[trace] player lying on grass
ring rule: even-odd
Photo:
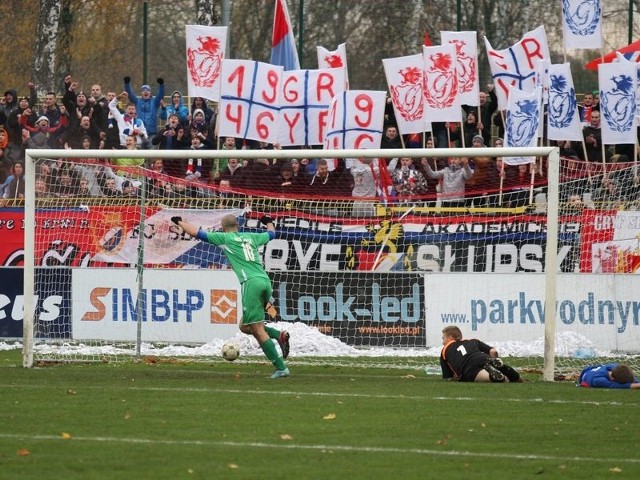
[[[637,377],[634,376],[634,372],[628,365],[616,363],[608,363],[610,364],[596,365],[585,367],[580,374],[578,381],[578,385],[582,387],[602,388],[623,389],[640,389],[640,383]]]
[[[240,329],[243,333],[254,336],[266,356],[277,369],[270,378],[278,378],[290,376],[290,372],[283,360],[287,358],[290,349],[288,332],[279,330],[265,325],[265,309],[272,295],[272,286],[269,278],[261,262],[257,248],[275,238],[275,228],[271,217],[264,217],[260,220],[267,228],[267,232],[257,233],[239,232],[237,218],[232,215],[226,215],[221,219],[222,232],[208,232],[185,221],[179,216],[172,217],[171,221],[183,229],[187,234],[202,241],[219,246],[230,263],[241,284],[243,314]],[[281,357],[271,338],[277,340],[282,351]]]
[[[491,346],[477,339],[463,339],[461,331],[457,326],[447,326],[442,331],[443,346],[440,357],[443,379],[467,382],[492,382],[496,383],[509,382],[521,382],[522,380],[518,372],[510,366],[504,364],[498,356],[497,350]]]

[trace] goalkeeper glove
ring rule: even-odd
[[[182,217],[178,216],[173,216],[172,218],[171,216],[171,220],[174,224],[178,225],[182,220]]]
[[[266,215],[265,215],[260,218],[260,223],[261,223],[266,226],[270,223],[273,223],[273,220],[270,216]]]

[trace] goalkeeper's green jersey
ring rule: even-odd
[[[270,239],[269,232],[257,233],[225,232],[207,232],[207,236],[208,242],[221,247],[225,255],[229,261],[240,282],[243,283],[250,278],[261,277],[268,278],[261,261],[257,248],[262,245],[266,244]]]

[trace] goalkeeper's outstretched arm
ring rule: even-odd
[[[182,217],[175,216],[170,219],[174,224],[182,228],[184,232],[191,236],[195,238],[199,238],[197,233],[203,230],[188,222],[183,220]]]
[[[181,216],[175,216],[171,217],[171,221],[176,225],[182,228],[184,232],[193,237],[207,242],[206,232],[200,228],[188,222],[183,220]],[[275,226],[272,218],[267,216],[263,216],[260,220],[261,223],[266,226],[268,232],[271,240],[275,237]],[[232,229],[236,231],[236,228]]]

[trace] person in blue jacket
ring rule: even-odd
[[[159,86],[156,96],[152,96],[150,85],[142,85],[140,98],[136,95],[131,86],[131,78],[128,76],[124,76],[124,84],[125,90],[128,95],[130,101],[136,105],[138,118],[142,120],[146,128],[148,134],[150,138],[156,135],[158,130],[158,110],[161,101],[164,97],[165,91],[164,79],[160,78],[156,79]]]
[[[633,371],[628,365],[616,363],[588,366],[582,370],[578,379],[578,385],[582,387],[624,389],[640,389],[640,381],[634,375]]]

